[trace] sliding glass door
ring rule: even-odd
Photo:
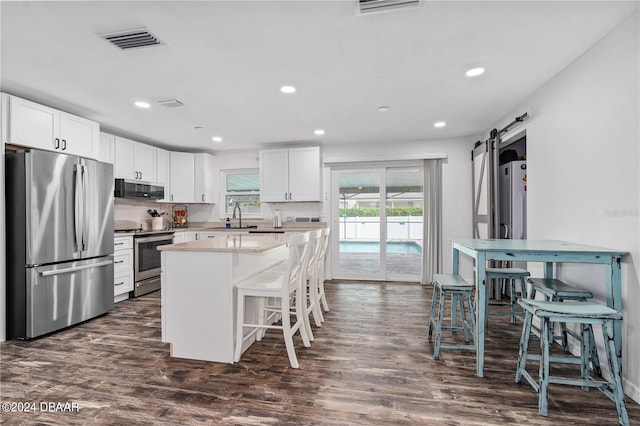
[[[332,212],[335,234],[340,238],[334,238],[332,269],[332,275],[337,278],[382,280],[419,281],[421,276],[423,220],[422,207],[422,169],[417,167],[408,167],[346,170],[334,170],[332,176],[332,186],[334,211]]]
[[[423,205],[422,168],[388,168],[385,172],[386,239],[385,260],[386,279],[400,281],[420,281],[422,265],[423,241]]]

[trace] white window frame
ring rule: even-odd
[[[223,219],[232,216],[232,212],[227,212],[227,205],[226,201],[228,195],[237,195],[237,192],[227,192],[227,175],[248,174],[252,174],[254,173],[259,175],[259,168],[252,168],[250,169],[237,169],[221,170],[223,177],[222,182],[223,182],[221,202],[222,209],[221,210],[221,215]],[[260,211],[257,213],[242,212],[242,218],[262,218],[263,214],[263,206],[260,202]],[[260,190],[256,191],[249,191],[242,194],[243,195],[255,195],[260,196]]]

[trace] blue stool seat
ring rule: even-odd
[[[558,279],[538,278],[531,278],[527,281],[531,284],[529,298],[534,299],[538,291],[544,295],[547,301],[586,301],[592,298],[593,294],[590,291],[577,288]],[[566,322],[561,322],[560,325],[561,334],[557,336],[554,334],[552,339],[560,341],[564,351],[569,352],[568,337],[569,335],[581,342],[581,336],[566,328]],[[592,328],[589,328],[590,340],[590,361],[592,362],[595,374],[601,375],[601,370],[595,341]],[[551,330],[553,333],[555,328],[552,324]]]
[[[460,275],[450,274],[435,274],[433,278],[434,286],[428,333],[428,340],[431,340],[434,328],[436,331],[436,345],[434,351],[434,359],[439,359],[441,348],[452,349],[460,349],[475,350],[475,313],[471,298],[471,294],[475,287],[463,279]],[[462,330],[464,333],[464,339],[465,343],[470,343],[469,334],[473,335],[474,343],[461,345],[455,344],[446,344],[441,342],[442,330],[457,331]],[[450,295],[452,299],[452,305],[451,322],[450,326],[444,326],[443,324],[446,295]],[[458,305],[459,305],[461,317],[461,325],[457,325],[457,313]],[[471,323],[468,322],[466,318],[465,301]]]
[[[507,315],[511,316],[511,323],[515,324],[517,319],[523,319],[523,314],[516,311],[517,304],[516,301],[516,281],[520,281],[520,293],[522,298],[527,298],[526,278],[530,276],[529,271],[519,268],[509,267],[511,268],[486,268],[486,282],[488,283],[492,280],[496,280],[500,279],[509,280],[510,284],[510,303],[494,302],[488,304],[486,311],[488,315]],[[492,306],[510,306],[510,311],[493,310],[489,309]]]
[[[528,299],[521,299],[517,302],[525,311],[525,318],[521,336],[515,382],[520,383],[524,377],[539,395],[538,405],[540,415],[548,416],[548,400],[549,384],[558,384],[580,386],[585,390],[594,387],[600,390],[615,402],[619,423],[627,426],[629,422],[622,385],[621,368],[616,352],[614,340],[614,321],[622,319],[622,315],[615,310],[603,305],[587,301],[567,302],[545,301],[539,301]],[[553,322],[565,322],[581,324],[581,379],[554,376],[550,376],[550,361],[557,362],[567,362],[574,363],[571,359],[567,361],[561,357],[551,355],[551,327]],[[590,376],[588,367],[590,348],[590,335],[589,330],[593,324],[600,325],[603,331],[606,353],[611,374],[611,381],[595,380]],[[541,327],[540,336],[541,342],[539,355],[528,354],[528,346],[531,333],[532,320],[535,315],[540,319]],[[539,360],[539,376],[537,382],[526,370],[526,360]]]

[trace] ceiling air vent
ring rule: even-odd
[[[145,28],[114,33],[103,34],[99,36],[123,50],[133,49],[138,48],[156,46],[163,44],[158,38],[147,30]]]
[[[409,7],[421,6],[424,4],[424,0],[356,0],[356,14],[360,15],[379,12],[384,12]]]

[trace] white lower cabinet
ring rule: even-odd
[[[174,230],[174,239],[173,244],[185,242],[185,231],[180,230]]]
[[[114,239],[114,301],[116,303],[129,298],[129,292],[134,290],[133,263],[133,236],[116,236]]]
[[[221,234],[217,232],[207,231],[186,231],[184,232],[185,236],[185,241],[194,241],[213,238],[220,235]]]

